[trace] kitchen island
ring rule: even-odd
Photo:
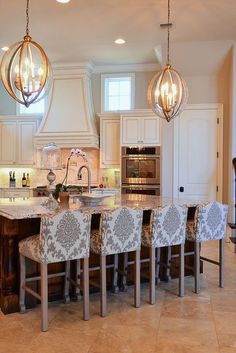
[[[105,199],[100,206],[85,207],[76,199],[71,199],[68,205],[62,205],[55,211],[50,211],[44,204],[46,198],[12,199],[0,199],[0,296],[0,307],[3,313],[7,314],[18,311],[19,275],[19,265],[18,244],[20,240],[31,235],[39,233],[40,227],[40,219],[42,215],[54,212],[60,212],[60,209],[78,209],[91,212],[92,216],[92,227],[98,227],[99,223],[99,218],[102,211],[108,210],[122,206],[138,207],[144,210],[144,222],[148,222],[151,210],[156,207],[170,204],[173,202],[181,204],[186,204],[190,209],[196,207],[196,201],[180,201],[154,196],[130,194],[132,195],[118,195]],[[61,277],[49,279],[49,299],[54,300],[62,297],[63,282]],[[51,264],[49,268],[49,272],[59,272],[63,271],[64,263],[58,264]],[[30,261],[27,267],[29,275],[35,275],[38,271],[37,265],[33,264]],[[176,257],[173,262],[173,277],[178,276],[178,260]],[[91,253],[90,262],[90,266],[94,266],[98,264],[98,257]],[[36,304],[35,300],[28,296],[25,301],[29,307]],[[90,272],[90,278],[99,278],[99,271]],[[186,247],[185,251],[192,251],[194,246],[190,243],[186,243]],[[191,266],[193,262],[193,257],[188,255],[186,263]],[[39,290],[39,283],[35,285],[34,289]],[[108,286],[112,276],[108,274]],[[148,254],[145,248],[143,256]],[[186,275],[192,272],[185,272]],[[112,257],[108,262],[112,262]],[[142,266],[144,271],[146,266]],[[131,275],[132,280],[132,270],[130,270]]]

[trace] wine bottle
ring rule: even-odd
[[[29,187],[30,187],[30,180],[29,173],[27,173],[26,180],[26,186]]]
[[[22,187],[26,187],[26,180],[25,173],[23,173],[22,182]]]
[[[13,171],[12,183],[12,187],[16,187],[16,180],[15,175],[15,171]]]
[[[12,187],[12,171],[10,171],[9,174],[9,187]]]

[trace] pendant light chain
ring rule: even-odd
[[[29,0],[27,0],[26,13],[26,35],[29,36]]]
[[[168,42],[167,46],[168,44],[167,51],[167,65],[171,64],[170,63],[170,0],[168,0],[168,39],[167,44]]]

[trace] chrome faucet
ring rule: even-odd
[[[91,173],[90,168],[86,165],[82,165],[79,169],[77,174],[78,180],[82,180],[82,170],[84,167],[87,171],[88,177],[88,193],[91,193]]]

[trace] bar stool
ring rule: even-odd
[[[69,211],[67,210],[52,216],[47,215],[42,217],[41,222],[40,234],[29,237],[19,242],[20,262],[20,311],[25,313],[25,291],[26,291],[41,301],[41,331],[48,331],[48,278],[58,276],[65,276],[64,295],[68,303],[69,291],[69,261],[76,259],[83,259],[83,316],[84,320],[89,320],[89,280],[88,271],[89,245],[91,222],[91,215],[77,211]],[[40,264],[40,270],[41,276],[36,277],[26,278],[26,268],[25,259],[26,257]],[[66,271],[58,274],[48,275],[48,264],[63,261],[67,261]],[[41,296],[30,288],[26,286],[26,283],[37,280],[41,280]]]
[[[170,247],[174,245],[180,245],[180,251],[179,255],[180,263],[179,286],[179,296],[184,296],[184,249],[187,215],[187,207],[174,204],[153,209],[151,213],[150,224],[143,226],[142,237],[142,246],[150,248],[150,277],[149,281],[150,289],[149,293],[150,299],[150,304],[155,304],[155,283],[156,271],[159,278],[160,254],[160,247]],[[155,252],[157,248],[157,257],[156,259]]]
[[[106,256],[110,255],[135,251],[135,299],[134,303],[135,307],[140,307],[140,259],[141,237],[143,211],[137,208],[121,207],[114,210],[103,212],[101,215],[99,230],[91,230],[90,248],[93,253],[100,255],[100,299],[101,303],[100,308],[100,315],[104,317],[107,315],[106,277]]]
[[[206,261],[219,266],[219,285],[222,289],[224,286],[224,240],[226,233],[227,218],[228,210],[228,206],[222,204],[218,202],[210,202],[210,203],[199,205],[196,208],[194,219],[193,221],[188,221],[187,224],[186,239],[189,241],[194,242],[194,266],[195,288],[195,293],[199,294],[200,290],[200,260]],[[219,261],[215,261],[205,257],[200,256],[200,243],[208,240],[219,240]]]

